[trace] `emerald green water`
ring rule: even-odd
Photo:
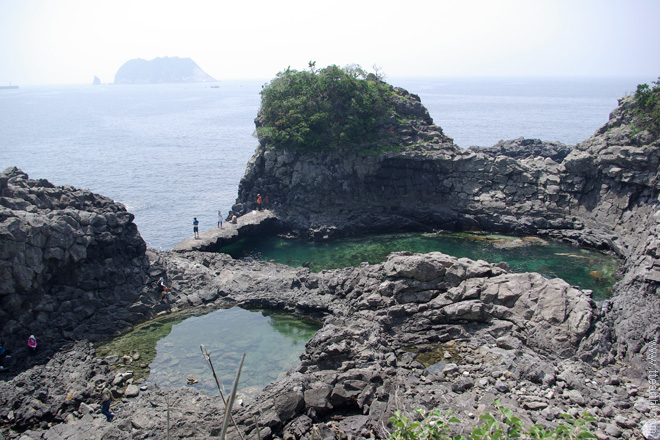
[[[516,272],[538,272],[550,278],[559,277],[574,285],[593,290],[595,299],[603,299],[609,296],[613,285],[617,280],[618,259],[603,253],[574,247],[564,243],[543,240],[536,237],[516,237],[443,232],[439,233],[410,233],[371,235],[358,238],[349,238],[320,242],[310,242],[305,240],[276,237],[242,240],[221,250],[235,258],[249,257],[286,264],[292,266],[306,266],[316,273],[322,270],[356,266],[363,262],[374,264],[384,261],[392,251],[410,251],[414,253],[423,253],[438,251],[457,257],[465,257],[475,260],[483,260],[493,263],[505,261]]]
[[[202,315],[181,314],[154,320],[137,327],[132,331],[97,348],[97,355],[103,357],[114,354],[122,356],[137,352],[141,359],[132,362],[129,369],[135,372],[136,378],[146,378],[146,385],[156,384],[161,387],[172,387],[189,386],[214,394],[219,393],[211,371],[199,347],[203,344],[210,353],[211,362],[226,395],[231,391],[242,353],[246,353],[239,384],[239,393],[254,397],[269,383],[275,380],[278,376],[297,364],[307,342],[322,325],[318,322],[282,313],[269,311],[253,311],[235,307],[230,309],[221,309]]]

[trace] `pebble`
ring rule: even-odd
[[[631,428],[635,425],[631,421],[622,415],[616,415],[614,419],[615,423],[619,426],[625,428]]]
[[[604,407],[602,411],[602,415],[607,418],[612,418],[610,417],[614,416],[615,412],[614,408],[610,405],[608,405]]]
[[[585,404],[585,400],[581,393],[579,391],[575,390],[571,390],[567,391],[564,391],[563,396],[565,398],[569,400],[574,404],[581,406]]]
[[[530,410],[536,411],[537,410],[541,410],[549,406],[548,405],[548,404],[544,402],[538,401],[527,401],[522,404],[523,408]]]
[[[495,385],[496,390],[502,393],[508,392],[510,388],[509,387],[505,382],[499,379],[498,379]]]
[[[607,424],[604,430],[605,433],[609,436],[617,438],[621,436],[622,432],[616,425],[612,424]]]
[[[636,401],[634,405],[634,409],[641,413],[648,413],[650,410],[650,403],[647,399],[643,398],[641,398]]]
[[[135,385],[129,385],[128,387],[127,385],[124,395],[127,397],[135,397],[139,395],[139,390],[137,386]]]
[[[458,393],[463,392],[473,387],[474,386],[474,382],[470,379],[459,379],[459,380],[455,382],[451,385],[452,391],[456,392]]]

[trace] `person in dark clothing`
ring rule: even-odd
[[[0,341],[0,370],[2,370],[6,368],[4,365],[4,361],[11,358],[11,356],[8,351],[6,347],[6,343],[4,339]]]

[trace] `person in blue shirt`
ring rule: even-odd
[[[0,341],[0,370],[6,369],[5,368],[3,364],[4,364],[5,359],[10,359],[11,357],[6,347],[6,343],[4,339]]]
[[[199,238],[199,232],[198,227],[199,223],[196,217],[195,217],[193,222],[193,226],[194,238]]]

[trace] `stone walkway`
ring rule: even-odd
[[[173,247],[173,251],[181,252],[192,251],[204,251],[213,252],[238,240],[246,236],[254,235],[266,229],[271,227],[278,222],[276,215],[269,210],[262,211],[252,211],[238,218],[237,223],[235,224],[224,222],[222,228],[214,228],[199,233],[199,238],[188,237]]]

